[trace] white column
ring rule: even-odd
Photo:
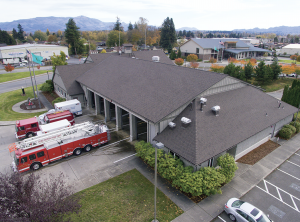
[[[117,130],[122,129],[122,124],[123,126],[122,121],[122,112],[121,108],[116,105],[115,106],[116,123],[116,131],[119,131]]]
[[[130,141],[136,140],[137,138],[137,120],[135,116],[133,114],[129,113],[130,119]]]
[[[110,121],[110,107],[109,100],[108,102],[105,98],[104,100],[104,110],[106,121]]]

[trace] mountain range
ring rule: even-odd
[[[21,24],[25,32],[33,32],[37,30],[45,31],[49,28],[50,33],[55,32],[59,30],[64,31],[66,27],[66,24],[71,17],[55,17],[38,17],[29,19],[25,19],[17,20],[10,22],[0,22],[0,30],[11,31],[14,27],[17,31],[18,24]],[[113,26],[114,26],[115,22],[103,22],[97,19],[91,18],[84,16],[73,17],[74,21],[75,19],[76,24],[80,29],[80,31],[87,31],[112,30]],[[281,26],[277,27],[273,27],[266,29],[255,28],[251,29],[237,29],[231,30],[234,32],[260,33],[274,33],[279,35],[296,34],[300,34],[300,26],[291,27],[287,26]],[[192,31],[200,30],[194,27],[183,27],[175,30],[183,30]],[[121,23],[126,32],[128,28],[128,23]]]

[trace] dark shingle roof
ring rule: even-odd
[[[281,106],[285,107],[278,109],[278,100],[266,94],[261,91],[250,86],[246,86],[238,89],[213,95],[207,97],[207,106],[204,107],[203,112],[200,111],[199,99],[191,112],[188,106],[174,121],[177,126],[173,129],[167,128],[161,133],[156,136],[154,140],[161,142],[167,147],[176,153],[192,163],[198,165],[241,142],[274,124],[297,111],[296,108],[283,102]],[[186,128],[181,127],[180,119],[183,117],[191,118],[192,122],[190,126]],[[221,109],[217,118],[212,112],[210,108],[218,104]]]
[[[185,104],[210,87],[225,78],[227,75],[203,71],[159,63],[113,55],[108,58],[77,78],[77,81],[87,86],[100,94],[117,103],[129,110],[155,123]]]
[[[237,42],[236,45],[237,48],[249,48],[249,46],[241,40],[237,39],[229,38],[211,38],[213,39],[205,38],[200,39],[194,38],[190,39],[195,42],[203,48],[210,48],[214,49],[214,47],[219,48],[224,48],[224,46],[220,44],[220,41],[225,42],[223,43],[232,41]]]

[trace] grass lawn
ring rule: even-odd
[[[27,72],[18,72],[14,73],[0,74],[0,83],[10,81],[19,79],[23,78],[30,77],[30,73],[29,71]],[[47,73],[47,70],[35,70],[35,75],[39,75],[45,73]],[[33,72],[31,72],[32,74],[33,76]]]
[[[19,113],[15,112],[12,110],[12,106],[19,102],[26,100],[29,97],[34,99],[32,87],[27,87],[29,88],[25,88],[26,96],[22,96],[21,94],[21,90],[17,90],[0,94],[0,121],[10,121],[24,119],[29,118],[40,115],[40,114],[45,113],[45,111],[36,113]],[[39,87],[41,85],[38,85],[38,89]]]
[[[277,62],[282,63],[287,63],[292,64],[290,63],[295,63],[295,61],[293,60],[280,60]],[[300,62],[297,62],[296,60],[296,64],[300,64]]]
[[[285,85],[287,85],[291,86],[292,83],[294,79],[292,78],[283,78],[283,80],[280,76],[279,79],[275,81],[273,81],[268,85],[261,85],[262,88],[266,90],[266,92],[271,92],[276,91],[285,87]],[[252,78],[251,83],[257,85],[257,82],[253,79],[255,78]]]
[[[149,222],[154,219],[154,185],[137,170],[134,169],[125,173],[77,193],[74,195],[80,195],[81,197],[80,203],[82,206],[79,214],[71,214],[71,221],[84,221],[82,222],[91,221],[142,221]],[[184,212],[157,188],[157,219],[161,222],[166,221],[170,221],[182,214]]]

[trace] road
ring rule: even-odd
[[[2,93],[6,92],[20,89],[20,91],[23,86],[24,88],[32,86],[30,78],[24,78],[26,79],[12,81],[10,82],[0,83],[0,93]],[[39,84],[43,83],[48,79],[48,75],[47,74],[44,74],[36,76],[36,83]],[[49,79],[52,79],[52,74],[49,74]]]
[[[12,70],[14,71],[8,72],[10,73],[23,72],[28,72],[29,70],[29,68],[25,67],[23,68],[19,68]],[[41,66],[39,70],[43,70],[48,70],[52,72],[52,66]],[[7,72],[4,70],[4,66],[2,65],[0,65],[0,74],[5,74],[9,73]],[[38,69],[35,68],[35,70],[38,70]],[[32,72],[32,69],[31,70]]]

